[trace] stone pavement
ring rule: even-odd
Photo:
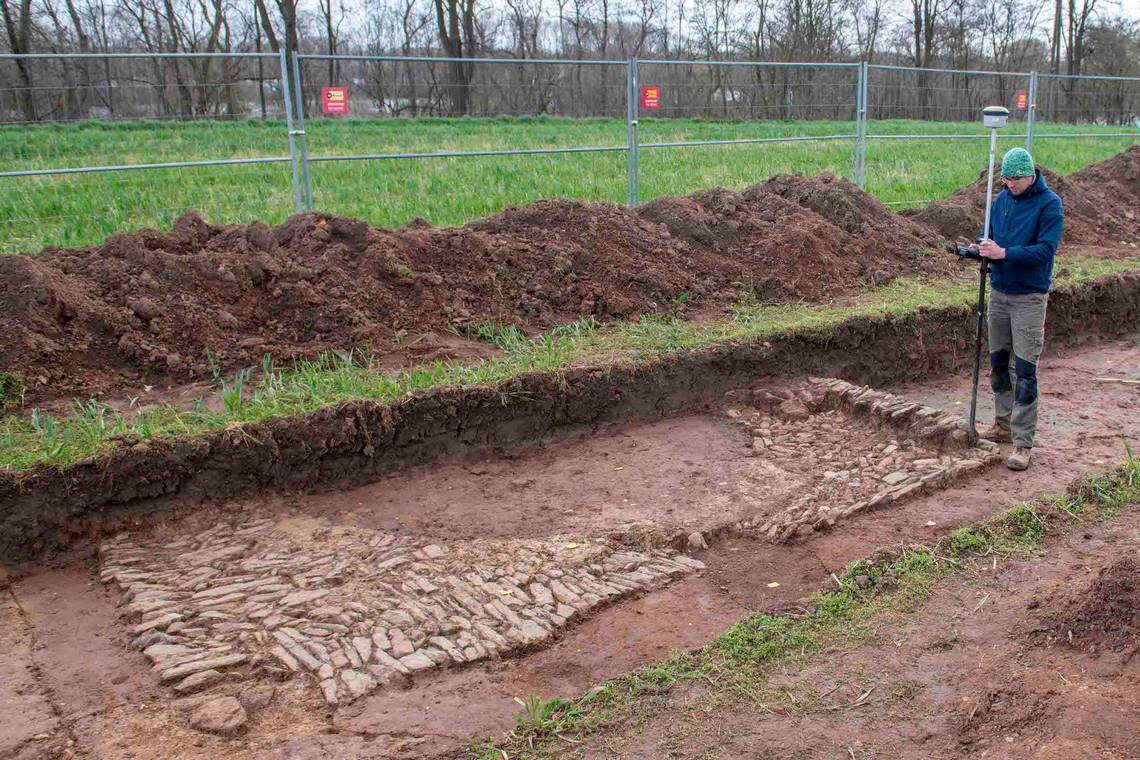
[[[391,682],[405,683],[417,673],[511,655],[543,644],[577,618],[616,599],[653,590],[704,565],[669,548],[628,551],[614,537],[470,540],[434,544],[408,535],[329,523],[301,514],[256,519],[245,516],[226,519],[199,533],[184,525],[179,535],[122,534],[101,546],[101,579],[122,589],[131,644],[150,659],[156,677],[177,695],[214,695],[267,679],[302,678],[331,706],[355,700]],[[700,526],[711,533],[755,531],[777,541],[825,530],[860,510],[879,508],[981,471],[1000,459],[996,446],[984,440],[969,447],[960,417],[871,389],[832,379],[814,379],[793,390],[756,388],[729,392],[727,416],[746,431],[751,453],[760,459],[759,487],[748,499],[755,502],[757,524],[726,515],[721,525]],[[203,715],[228,732],[236,710],[220,702]],[[689,547],[705,548],[703,533],[689,534]],[[657,546],[680,544],[679,537],[658,534]]]
[[[405,680],[416,672],[499,657],[542,644],[571,621],[598,606],[658,587],[704,566],[699,561],[668,551],[637,552],[615,549],[604,542],[558,538],[542,540],[486,540],[436,544],[361,528],[331,527],[307,517],[222,522],[203,532],[169,540],[121,535],[101,546],[102,580],[120,587],[131,624],[131,643],[151,660],[156,677],[183,696],[234,680],[307,674],[330,706],[355,699],[392,680]]]
[[[1002,461],[997,445],[984,440],[968,446],[965,420],[957,415],[912,402],[894,395],[837,379],[812,379],[799,389],[774,393],[763,389],[731,392],[727,400],[748,402],[752,409],[728,409],[728,415],[749,432],[753,454],[762,458],[774,477],[796,476],[801,480],[796,497],[757,529],[768,538],[785,540],[835,526],[836,522],[866,509],[880,508],[948,485]]]

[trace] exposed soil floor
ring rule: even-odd
[[[522,577],[564,578],[563,551],[597,551],[597,562],[573,565],[581,608],[572,623],[499,659],[480,659],[464,666],[427,667],[329,709],[309,676],[273,681],[272,663],[257,663],[261,674],[224,674],[214,687],[247,697],[248,683],[277,685],[268,706],[249,706],[249,723],[235,738],[222,738],[188,728],[196,696],[179,699],[159,677],[171,663],[156,661],[129,646],[138,620],[116,585],[101,583],[99,559],[81,558],[14,580],[3,598],[0,637],[9,653],[0,672],[0,757],[169,757],[173,746],[180,757],[462,757],[468,742],[508,731],[519,708],[514,699],[528,694],[574,696],[609,677],[661,659],[674,649],[698,646],[749,612],[786,605],[825,585],[829,574],[886,542],[927,541],[1030,496],[1058,493],[1076,476],[1121,458],[1123,434],[1133,441],[1140,430],[1140,393],[1134,385],[1096,381],[1096,377],[1140,378],[1137,335],[1045,356],[1041,365],[1041,438],[1032,470],[1017,474],[995,466],[937,491],[853,515],[830,530],[782,544],[750,532],[728,532],[694,555],[703,565],[655,582],[651,576],[675,550],[652,540],[654,536],[706,532],[772,515],[779,503],[778,480],[763,468],[729,403],[703,414],[597,432],[595,436],[473,464],[442,464],[402,473],[370,486],[333,494],[275,497],[197,509],[190,517],[132,531],[125,540],[143,542],[161,536],[167,551],[211,549],[209,528],[225,523],[242,524],[259,548],[261,562],[275,562],[292,541],[310,547],[314,564],[324,548],[343,547],[346,558],[358,536],[389,537],[417,557],[411,569],[449,560],[428,547],[490,552],[486,592],[519,601],[519,592],[542,605],[542,593],[530,585],[508,588]],[[969,378],[955,377],[884,390],[961,413]],[[979,630],[999,648],[982,661],[998,685],[1015,676],[1019,642],[1005,642],[1008,620],[994,618],[993,627]],[[528,542],[527,551],[546,560],[545,569],[498,567],[501,542]],[[1009,726],[967,730],[974,748],[984,739],[1004,745]],[[586,584],[607,584],[609,578],[626,588],[608,599],[588,600]],[[960,752],[959,739],[942,726],[931,748]],[[1018,577],[1029,578],[1043,568],[994,579],[994,603]],[[917,630],[915,642],[944,634],[946,615]],[[659,747],[626,743],[631,756],[658,756]],[[964,678],[978,668],[978,650],[957,665]],[[332,634],[358,622],[320,623]],[[1086,677],[1073,662],[1063,673],[1070,680]],[[916,678],[898,661],[898,682]],[[1013,744],[1030,741],[1031,732],[1018,728]],[[381,597],[408,593],[394,586]],[[980,682],[960,682],[965,693]],[[626,575],[647,578],[639,587]]]
[[[1134,592],[1122,599],[1114,591],[1138,588],[1140,574],[1134,558],[1140,553],[1140,508],[1135,507],[1122,519],[1082,532],[1074,532],[1033,559],[976,561],[966,574],[943,581],[917,613],[882,615],[867,641],[818,658],[794,674],[775,674],[757,703],[715,705],[699,688],[681,689],[656,716],[645,723],[589,739],[564,753],[569,757],[612,758],[840,758],[1035,758],[1039,760],[1140,757],[1140,609]],[[1103,608],[1131,602],[1124,616],[1102,615],[1098,628],[1120,637],[1115,646],[1096,647],[1098,636],[1077,626],[1077,635],[1043,641],[1039,632],[1059,616],[1070,614],[1074,595]]]

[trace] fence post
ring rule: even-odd
[[[863,143],[862,139],[864,126],[865,113],[863,99],[863,69],[864,63],[861,61],[856,71],[856,144],[855,148],[856,156],[856,183],[862,190],[864,186],[863,167]]]
[[[869,67],[866,61],[861,61],[858,74],[858,122],[857,139],[858,167],[857,184],[860,189],[865,189],[866,183],[866,169],[867,147],[868,118],[869,80]]]
[[[627,74],[627,205],[631,208],[635,208],[639,203],[640,198],[639,177],[640,172],[639,161],[639,144],[638,127],[639,105],[637,94],[637,60],[631,57],[628,61]]]
[[[280,78],[287,125],[287,139],[289,148],[292,173],[292,184],[294,199],[295,211],[299,213],[303,210],[301,188],[298,172],[296,138],[296,130],[294,129],[293,104],[290,90],[289,75],[285,50],[281,48],[279,55]]]
[[[1030,74],[1027,108],[1027,119],[1026,150],[1032,153],[1033,147],[1035,122],[1036,118],[1038,81],[1038,73],[1034,70]]]
[[[300,157],[305,195],[306,210],[312,211],[314,207],[307,143],[307,135],[305,127],[303,89],[298,53],[294,50],[292,63],[294,86],[294,94],[296,101],[296,112],[299,129],[298,133],[300,138]]]

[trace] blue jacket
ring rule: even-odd
[[[994,289],[1005,294],[1048,293],[1050,288],[1054,258],[1063,233],[1063,209],[1061,199],[1048,187],[1042,172],[1037,168],[1035,181],[1022,195],[1014,196],[1006,188],[993,201],[991,216],[991,239],[1006,250],[1005,260],[991,262],[991,284]]]

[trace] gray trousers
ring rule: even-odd
[[[1038,415],[1037,364],[1043,349],[1048,294],[1037,293],[1009,295],[994,290],[988,306],[988,327],[991,367],[991,383],[995,396],[995,424],[1010,430],[1015,447],[1033,447]]]

